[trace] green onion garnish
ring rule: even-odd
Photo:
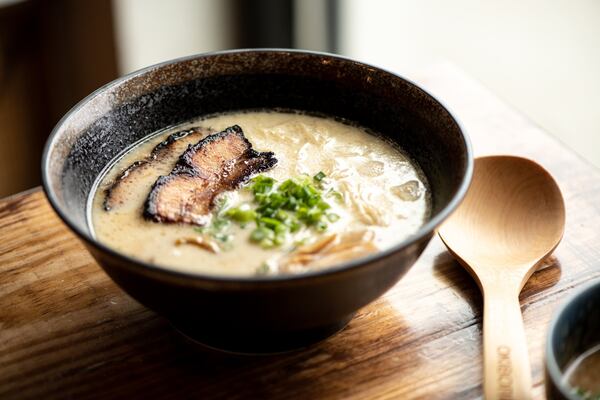
[[[279,184],[275,179],[262,175],[258,175],[252,179],[247,187],[254,195],[253,204],[257,205],[253,210],[249,204],[227,210],[220,215],[244,226],[254,220],[256,227],[250,234],[251,241],[265,248],[275,247],[285,243],[288,233],[298,232],[303,226],[311,227],[320,232],[325,231],[328,226],[328,222],[335,222],[340,218],[337,214],[325,212],[332,207],[324,198],[321,189],[321,183],[326,176],[322,171],[313,176],[312,180],[307,176],[294,179],[288,179]],[[336,193],[330,189],[327,194]]]
[[[315,181],[320,182],[326,177],[325,173],[321,171],[320,172],[316,174],[313,178]]]

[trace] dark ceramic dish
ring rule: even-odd
[[[547,398],[552,399],[561,399],[577,400],[581,399],[564,380],[564,373],[569,364],[586,351],[600,344],[600,285],[600,280],[587,286],[568,299],[559,310],[551,323],[546,345],[546,382]]]
[[[414,84],[396,75],[368,65],[334,55],[299,51],[265,49],[228,51],[183,58],[150,67],[116,80],[93,93],[72,109],[57,125],[47,143],[42,162],[44,189],[55,211],[82,240],[92,255],[116,283],[138,301],[166,317],[184,334],[210,346],[236,352],[273,352],[297,348],[322,339],[344,327],[357,311],[392,287],[413,264],[429,241],[435,228],[456,208],[466,192],[472,174],[472,155],[468,141],[456,120],[438,101]],[[119,153],[138,140],[158,130],[202,115],[235,110],[277,107],[322,113],[354,121],[375,131],[398,143],[420,164],[431,185],[433,216],[416,234],[388,250],[326,270],[294,276],[232,278],[177,272],[128,257],[105,246],[92,238],[86,219],[86,202],[98,174]]]

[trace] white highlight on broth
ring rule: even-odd
[[[278,264],[294,247],[294,242],[301,238],[310,243],[332,234],[344,235],[367,230],[375,248],[384,249],[400,242],[413,233],[430,217],[430,198],[426,182],[417,165],[398,148],[356,126],[342,123],[333,119],[290,112],[250,111],[238,113],[223,114],[189,122],[167,130],[136,146],[113,165],[102,179],[91,203],[91,221],[97,239],[127,255],[175,270],[225,276],[252,276],[262,264],[271,266],[271,273],[278,273]],[[328,184],[341,193],[344,200],[326,199],[340,219],[330,224],[326,232],[320,234],[311,228],[301,230],[285,245],[271,249],[264,249],[248,240],[255,223],[243,229],[235,224],[231,226],[232,242],[216,255],[196,245],[176,245],[177,239],[197,235],[192,225],[166,224],[147,221],[142,217],[143,204],[158,174],[167,174],[174,165],[158,164],[159,170],[146,170],[131,187],[124,204],[111,211],[103,210],[104,191],[123,170],[135,161],[145,158],[156,145],[172,133],[194,126],[210,127],[211,132],[218,132],[235,124],[239,125],[248,139],[257,151],[273,151],[279,163],[265,174],[281,181],[304,174],[312,176],[322,171],[326,174]],[[247,191],[240,189],[226,194],[230,205],[235,206],[252,199]],[[314,268],[308,267],[290,269],[285,272],[300,272]],[[325,268],[332,266],[318,264],[315,268]]]

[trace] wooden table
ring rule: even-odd
[[[482,392],[481,332],[482,299],[470,276],[452,260],[436,236],[419,261],[390,292],[362,310],[344,331],[325,341],[303,351],[279,356],[257,357],[232,357],[190,349],[183,344],[168,322],[125,295],[106,275],[51,210],[42,192],[38,188],[0,201],[0,398],[213,398],[217,399],[314,398],[373,399],[412,398],[478,398]],[[559,181],[567,206],[567,225],[564,239],[545,268],[534,274],[522,293],[521,300],[532,366],[535,398],[544,398],[543,371],[543,351],[549,320],[559,304],[575,289],[600,276],[600,173],[537,127],[452,66],[440,65],[415,78],[456,112],[472,139],[476,155],[507,153],[532,157],[548,169]]]

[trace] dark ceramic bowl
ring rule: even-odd
[[[581,399],[564,380],[564,373],[570,363],[585,352],[600,344],[600,279],[584,288],[568,299],[561,307],[551,323],[546,345],[546,390],[548,399],[562,399],[577,400]]]
[[[468,140],[454,117],[434,98],[414,84],[396,75],[368,65],[334,55],[299,51],[266,49],[228,51],[188,57],[152,66],[116,80],[93,93],[77,105],[58,123],[47,143],[42,161],[44,189],[55,211],[80,238],[97,261],[117,284],[138,301],[166,317],[184,334],[212,347],[238,352],[274,352],[300,347],[322,339],[344,327],[357,311],[392,287],[414,263],[429,241],[435,229],[460,203],[469,184],[472,171],[472,156]],[[275,107],[321,113],[354,121],[373,130],[398,143],[420,164],[431,185],[433,217],[412,236],[387,250],[322,271],[293,276],[233,278],[177,272],[123,255],[100,243],[91,235],[86,216],[86,204],[94,183],[103,168],[117,155],[133,143],[156,131],[202,115],[235,110]]]

